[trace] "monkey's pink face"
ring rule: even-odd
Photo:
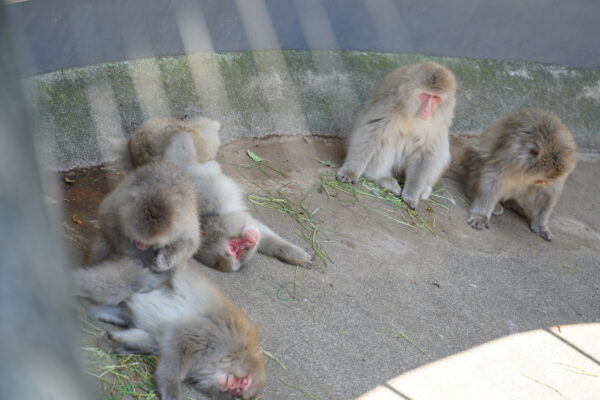
[[[229,240],[227,250],[232,257],[236,260],[239,260],[244,254],[248,250],[252,248],[257,244],[260,239],[260,234],[257,230],[253,229],[248,229],[243,231],[241,235],[233,238]]]
[[[252,376],[247,376],[240,378],[231,374],[219,374],[217,378],[217,383],[221,390],[225,391],[234,396],[239,396],[243,394],[245,390],[249,388],[252,384]]]
[[[424,120],[428,120],[432,118],[434,113],[435,107],[443,100],[438,96],[423,92],[418,95],[420,106],[418,111],[418,115],[420,119]]]

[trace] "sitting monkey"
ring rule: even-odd
[[[467,148],[463,162],[467,173],[466,185],[467,193],[473,201],[468,222],[470,226],[477,230],[487,227],[492,214],[500,216],[503,212],[503,203],[517,211],[529,220],[530,230],[550,242],[553,236],[548,226],[549,217],[563,189],[566,179],[575,168],[576,160],[576,146],[570,132],[555,115],[539,109],[524,108],[504,116],[495,122],[483,132],[476,146]]]

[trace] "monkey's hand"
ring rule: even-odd
[[[358,177],[356,173],[350,170],[343,167],[338,170],[338,171],[336,175],[336,179],[341,182],[351,184],[355,184],[358,179]]]
[[[485,226],[488,230],[489,228],[489,219],[487,216],[477,215],[471,215],[467,221],[470,226],[474,229],[477,230],[481,230]]]
[[[152,272],[158,273],[167,271],[173,267],[173,260],[174,262],[173,252],[167,247],[159,250],[156,256],[155,263],[149,266]]]
[[[530,227],[531,231],[537,234],[545,240],[548,241],[552,241],[553,237],[550,230],[546,227],[535,225],[532,224]]]

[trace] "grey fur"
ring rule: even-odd
[[[219,383],[219,376],[235,375],[240,378],[251,376],[252,382],[242,394],[244,400],[253,397],[264,385],[266,374],[265,362],[259,345],[257,331],[253,323],[210,282],[195,266],[186,261],[173,270],[169,284],[146,292],[135,291],[133,287],[139,287],[139,264],[132,261],[109,261],[96,268],[87,269],[85,278],[78,280],[77,290],[80,295],[90,294],[94,300],[106,300],[109,305],[121,299],[123,295],[129,294],[122,304],[131,314],[131,326],[125,330],[105,332],[100,339],[100,345],[105,351],[117,353],[159,354],[159,362],[156,372],[156,380],[162,400],[178,400],[180,383],[186,380],[203,393],[218,399],[234,399],[233,395],[225,391]]]
[[[550,242],[553,237],[548,225],[550,215],[563,189],[566,179],[576,166],[576,147],[570,132],[554,114],[538,109],[524,108],[504,116],[495,122],[483,132],[476,146],[467,147],[463,163],[467,171],[466,190],[473,201],[468,222],[475,230],[481,230],[484,226],[489,229],[489,221],[492,214],[497,215],[502,213],[502,203],[516,210],[528,220],[532,231]]]
[[[337,174],[338,180],[348,183],[354,183],[362,176],[378,184],[394,194],[403,198],[410,208],[415,208],[420,199],[427,199],[434,185],[448,166],[450,159],[448,133],[454,114],[456,85],[455,76],[446,68],[432,61],[395,69],[377,85],[364,109],[358,115],[347,143],[347,153],[345,161]],[[417,116],[420,104],[417,97],[422,92],[439,96],[442,100],[435,110],[431,120],[421,121]],[[402,172],[405,176],[405,186],[403,191],[396,178]]]
[[[88,260],[88,264],[96,264],[115,254],[142,259],[156,272],[167,270],[189,258],[196,252],[200,241],[200,230],[196,205],[196,194],[192,182],[186,174],[173,163],[166,161],[157,161],[143,166],[128,174],[110,194],[101,203],[99,209],[100,234],[93,243]],[[150,247],[145,250],[140,250],[135,243],[142,243]]]
[[[241,189],[235,181],[223,173],[219,164],[215,160],[199,164],[188,154],[194,145],[192,139],[188,133],[180,133],[172,136],[164,157],[175,162],[184,169],[194,182],[197,194],[197,207],[201,219],[202,233],[202,241],[195,257],[204,264],[225,272],[236,271],[249,262],[257,251],[290,264],[309,266],[315,259],[303,249],[282,238],[265,225],[253,218],[247,210]],[[249,232],[258,232],[258,239],[255,245],[247,248],[237,260],[228,250],[230,242],[247,236]]]
[[[191,136],[196,154],[196,161],[200,163],[215,159],[220,143],[219,130],[221,126],[220,122],[203,117],[196,117],[185,121],[172,118],[152,118],[144,122],[133,134],[128,143],[129,154],[133,165],[137,167],[148,163],[152,161],[158,161],[162,159],[164,151],[168,143],[172,136],[178,133],[187,133]]]

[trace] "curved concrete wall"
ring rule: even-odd
[[[600,0],[511,0],[491,1],[469,0],[287,0],[46,0],[21,2],[7,6],[24,60],[23,74],[32,75],[73,67],[116,61],[162,56],[172,56],[200,52],[227,52],[280,49],[347,50],[412,53],[441,56],[468,57],[502,60],[523,60],[600,69]]]
[[[34,101],[41,124],[38,143],[46,155],[50,168],[67,169],[115,161],[122,158],[127,135],[147,117],[168,115],[181,116],[185,113],[199,113],[223,122],[221,135],[224,142],[246,137],[273,135],[317,134],[331,136],[343,136],[347,134],[356,113],[365,102],[375,83],[396,66],[432,59],[447,65],[456,75],[459,81],[457,108],[452,132],[476,134],[501,114],[522,106],[535,106],[554,111],[570,128],[580,146],[600,149],[600,71],[577,69],[531,63],[450,58],[432,58],[417,55],[327,51],[265,51],[222,54],[203,53],[182,57],[167,57],[112,63],[60,71],[27,79],[30,98]]]

